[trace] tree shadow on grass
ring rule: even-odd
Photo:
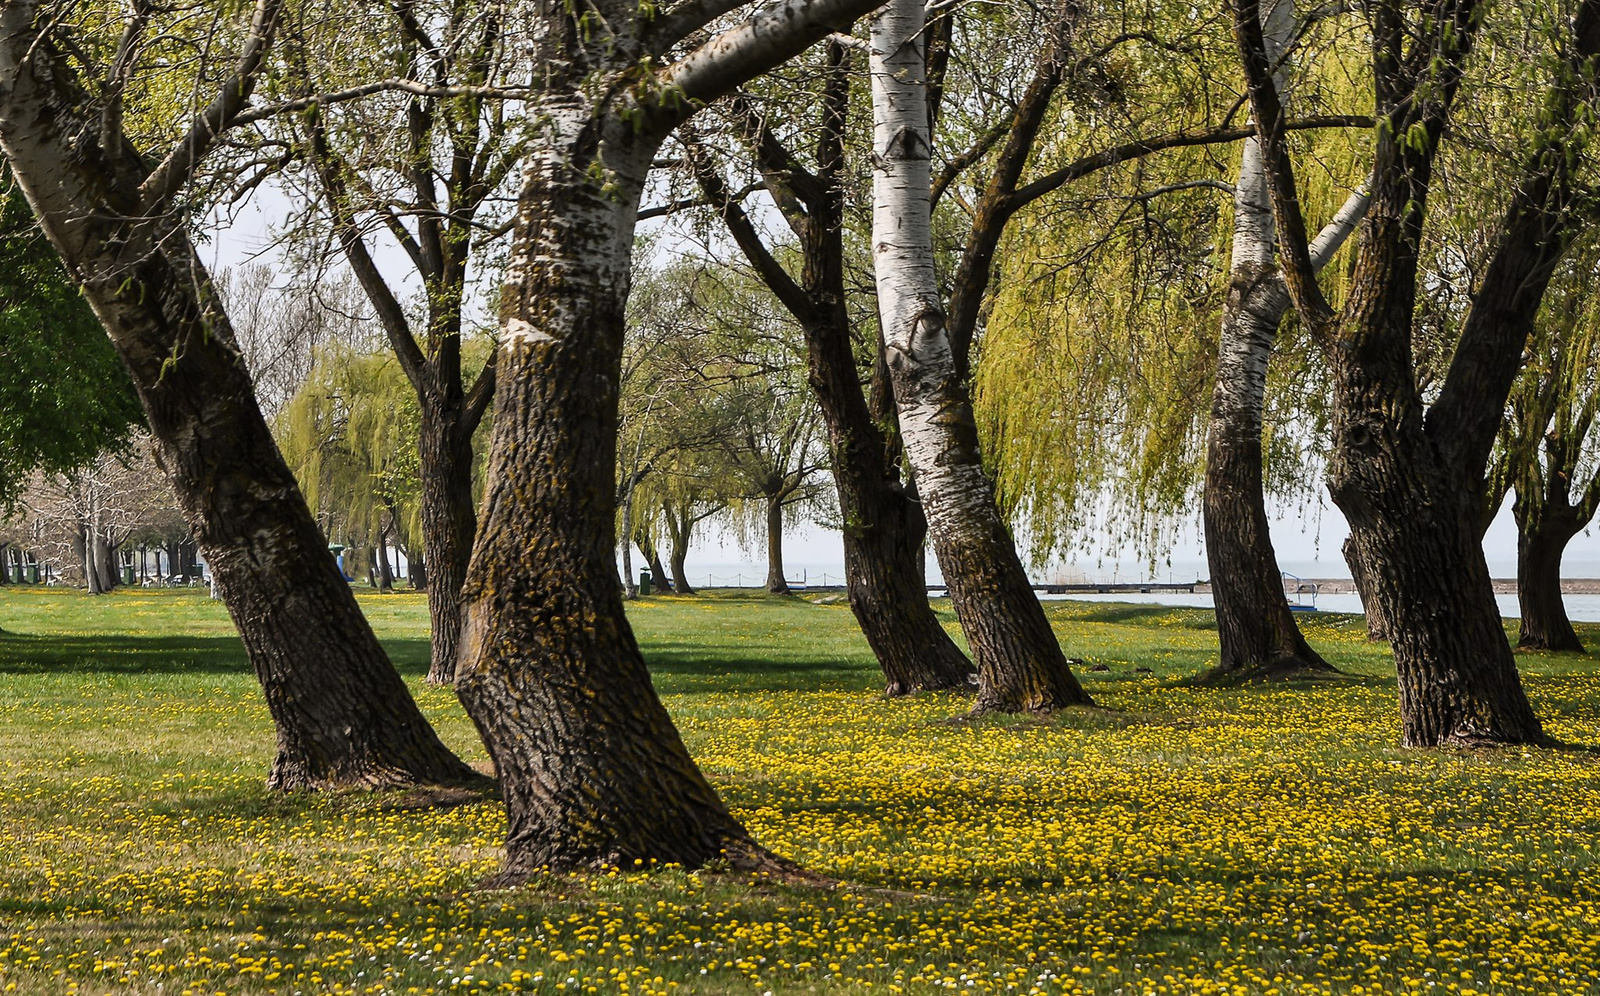
[[[80,636],[7,634],[0,642],[0,675],[251,675],[252,667],[238,637],[98,635]],[[881,677],[876,669],[841,659],[758,659],[745,656],[718,656],[716,649],[686,641],[646,645],[645,652],[651,672],[664,691],[679,693],[731,691],[748,692],[802,692],[828,690],[872,690]],[[395,667],[406,678],[421,678],[428,671],[430,648],[427,639],[383,639],[382,643]]]
[[[194,675],[251,674],[252,667],[238,637],[94,635],[82,636],[7,634],[0,642],[0,674],[20,675],[79,674],[126,675]],[[427,640],[391,639],[381,641],[400,674],[409,677],[423,677],[428,669],[429,647]]]
[[[781,660],[718,656],[709,648],[687,643],[657,643],[644,647],[644,654],[653,678],[662,691],[676,694],[720,692],[796,692],[881,690],[881,672],[839,659],[797,659]]]
[[[1149,627],[1154,628],[1155,619],[1166,619],[1165,628],[1205,630],[1215,629],[1215,614],[1209,609],[1170,605],[1119,603],[1104,605],[1093,603],[1078,603],[1094,607],[1084,610],[1063,601],[1047,605],[1047,612],[1052,618],[1076,622]],[[1170,621],[1173,615],[1179,615],[1180,621]]]

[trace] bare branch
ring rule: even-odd
[[[189,180],[198,164],[225,130],[237,124],[236,119],[247,103],[258,81],[258,76],[275,36],[284,0],[257,0],[249,34],[232,75],[222,84],[213,100],[194,120],[187,135],[141,185],[141,208],[147,214],[159,213]]]

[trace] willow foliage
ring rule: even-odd
[[[411,538],[420,536],[419,411],[416,395],[392,353],[337,342],[317,348],[310,376],[280,413],[274,424],[275,436],[308,501],[330,538],[360,547],[374,544],[388,520],[403,546],[409,547]],[[482,359],[490,345],[487,340],[472,340],[470,351]],[[481,466],[475,468],[475,481],[481,481]]]
[[[1089,176],[1019,216],[1005,244],[975,374],[975,393],[985,453],[1003,506],[1028,538],[1037,563],[1084,549],[1092,539],[1131,545],[1154,561],[1192,510],[1203,478],[1208,416],[1232,236],[1231,184],[1237,175],[1238,145],[1216,145],[1167,152]],[[1230,52],[1195,47],[1181,55],[1141,42],[1128,45],[1117,87],[1123,99],[1146,109],[1136,131],[1118,131],[1070,106],[1063,109],[1049,145],[1035,154],[1046,168],[1140,135],[1216,127],[1237,96]],[[1269,377],[1265,440],[1269,494],[1305,500],[1315,492],[1324,406],[1319,359],[1291,322],[1284,328]],[[1329,23],[1310,30],[1290,96],[1295,114],[1360,113],[1371,105],[1347,66],[1356,61],[1347,27]],[[1358,129],[1296,133],[1303,199],[1314,223],[1329,219],[1366,173],[1368,135]],[[1323,274],[1331,294],[1339,295],[1346,266],[1338,259]]]

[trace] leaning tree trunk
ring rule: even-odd
[[[1290,610],[1271,538],[1264,493],[1262,435],[1267,372],[1279,325],[1291,303],[1276,263],[1276,236],[1263,150],[1257,138],[1244,141],[1234,197],[1234,230],[1229,291],[1224,303],[1208,438],[1203,504],[1206,550],[1220,643],[1219,663],[1210,677],[1228,680],[1334,669],[1306,642]],[[1271,7],[1263,32],[1269,58],[1277,69],[1280,86],[1286,76],[1284,55],[1293,38],[1297,21],[1293,0],[1280,0]],[[1335,230],[1334,249],[1354,224],[1353,211],[1346,226]]]
[[[905,493],[897,461],[889,458],[889,446],[864,397],[853,348],[849,320],[842,294],[819,302],[819,313],[802,322],[808,349],[809,381],[818,400],[827,430],[831,465],[840,509],[847,592],[851,609],[885,676],[887,696],[911,695],[921,691],[971,688],[974,669],[936,616],[928,600],[923,546],[927,528],[920,504]],[[807,270],[826,272],[839,264],[843,252],[836,247],[814,244],[808,249]],[[842,281],[831,278],[824,281],[830,288],[842,288]]]
[[[133,375],[153,436],[188,523],[207,558],[262,686],[277,728],[278,746],[268,785],[281,789],[466,782],[478,777],[439,741],[373,635],[266,426],[219,302],[195,292],[212,285],[181,233],[168,232],[159,250],[114,260],[95,257],[81,272],[87,293]]]
[[[935,277],[930,214],[930,136],[923,50],[924,6],[917,0],[894,0],[872,20],[871,53],[874,120],[874,181],[873,246],[880,310],[904,444],[946,582],[979,667],[980,685],[976,711],[1036,711],[1091,701],[1070,670],[1041,605],[1028,580],[981,464],[975,421],[966,387],[959,379]]]
[[[783,499],[777,496],[769,496],[766,500],[767,553],[768,567],[766,586],[770,594],[790,594],[791,590],[787,583],[783,561]]]
[[[1368,639],[1374,641],[1387,641],[1391,630],[1375,592],[1371,573],[1362,557],[1353,537],[1347,537],[1342,546],[1342,553],[1351,572],[1353,585],[1362,604]]]
[[[696,589],[690,584],[686,570],[687,542],[686,538],[682,544],[674,540],[670,554],[673,590],[675,594],[690,595],[696,594]]]
[[[1212,675],[1222,679],[1334,670],[1308,645],[1292,616],[1271,538],[1263,485],[1262,421],[1266,368],[1277,326],[1248,313],[1247,301],[1265,275],[1237,265],[1224,312],[1216,385],[1212,401],[1203,504],[1206,549],[1220,642],[1220,661]]]
[[[610,119],[592,120],[576,99],[549,99],[536,116],[552,133],[530,154],[502,304],[496,400],[481,525],[464,589],[465,627],[455,688],[495,761],[510,820],[501,882],[516,882],[539,870],[671,861],[693,868],[726,854],[738,867],[771,865],[698,770],[656,694],[625,615],[615,568],[616,429],[625,304],[638,198],[656,143],[636,138],[632,128]],[[595,155],[604,155],[607,169],[588,169]]]
[[[655,584],[660,591],[675,591],[673,583],[659,557],[658,548],[652,544],[647,554],[650,569]]]
[[[43,228],[96,313],[130,372],[154,439],[157,459],[168,476],[188,524],[210,563],[263,688],[279,739],[269,784],[280,789],[466,781],[478,777],[440,742],[395,672],[338,572],[312,516],[262,417],[246,367],[214,287],[175,214],[153,214],[140,207],[148,166],[119,134],[109,137],[107,155],[82,117],[86,100],[50,42],[30,43],[34,29],[22,7],[0,9],[0,143]]]
[[[1585,648],[1576,633],[1567,614],[1561,584],[1561,565],[1566,546],[1581,527],[1575,514],[1562,515],[1558,509],[1535,510],[1519,496],[1513,507],[1518,527],[1517,585],[1521,619],[1518,646],[1522,648],[1552,651],[1584,652]]]
[[[473,495],[473,463],[471,433],[462,431],[459,412],[434,412],[434,405],[425,403],[419,434],[421,500],[420,512],[432,639],[428,683],[445,685],[453,681],[458,654],[462,621],[460,592],[470,558],[476,523]]]

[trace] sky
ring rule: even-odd
[[[1146,559],[1130,548],[1108,548],[1104,536],[1087,549],[1055,558],[1051,563],[1029,570],[1036,580],[1047,581],[1081,574],[1091,580],[1202,580],[1208,574],[1196,508],[1194,521],[1184,524],[1171,551],[1159,559],[1153,575]],[[1270,509],[1273,539],[1281,570],[1306,578],[1340,578],[1350,576],[1339,550],[1349,531],[1344,517],[1328,500],[1304,513],[1297,505]],[[289,202],[281,192],[270,190],[235,211],[230,221],[213,220],[211,240],[201,251],[213,271],[254,261],[271,265],[278,259],[272,230],[288,214]],[[785,531],[785,564],[791,578],[829,574],[831,579],[843,573],[842,541],[838,531],[802,522]],[[700,533],[687,561],[691,581],[708,574],[718,577],[764,575],[764,549],[743,550],[729,533],[710,527]],[[1491,572],[1497,578],[1514,578],[1516,571],[1516,532],[1508,500],[1485,537],[1485,551]],[[1575,537],[1568,549],[1563,572],[1566,577],[1600,577],[1600,535],[1590,530]],[[399,283],[407,268],[398,261],[400,249],[394,245],[378,247],[377,258]],[[930,556],[928,566],[930,580],[940,580],[936,561]]]

